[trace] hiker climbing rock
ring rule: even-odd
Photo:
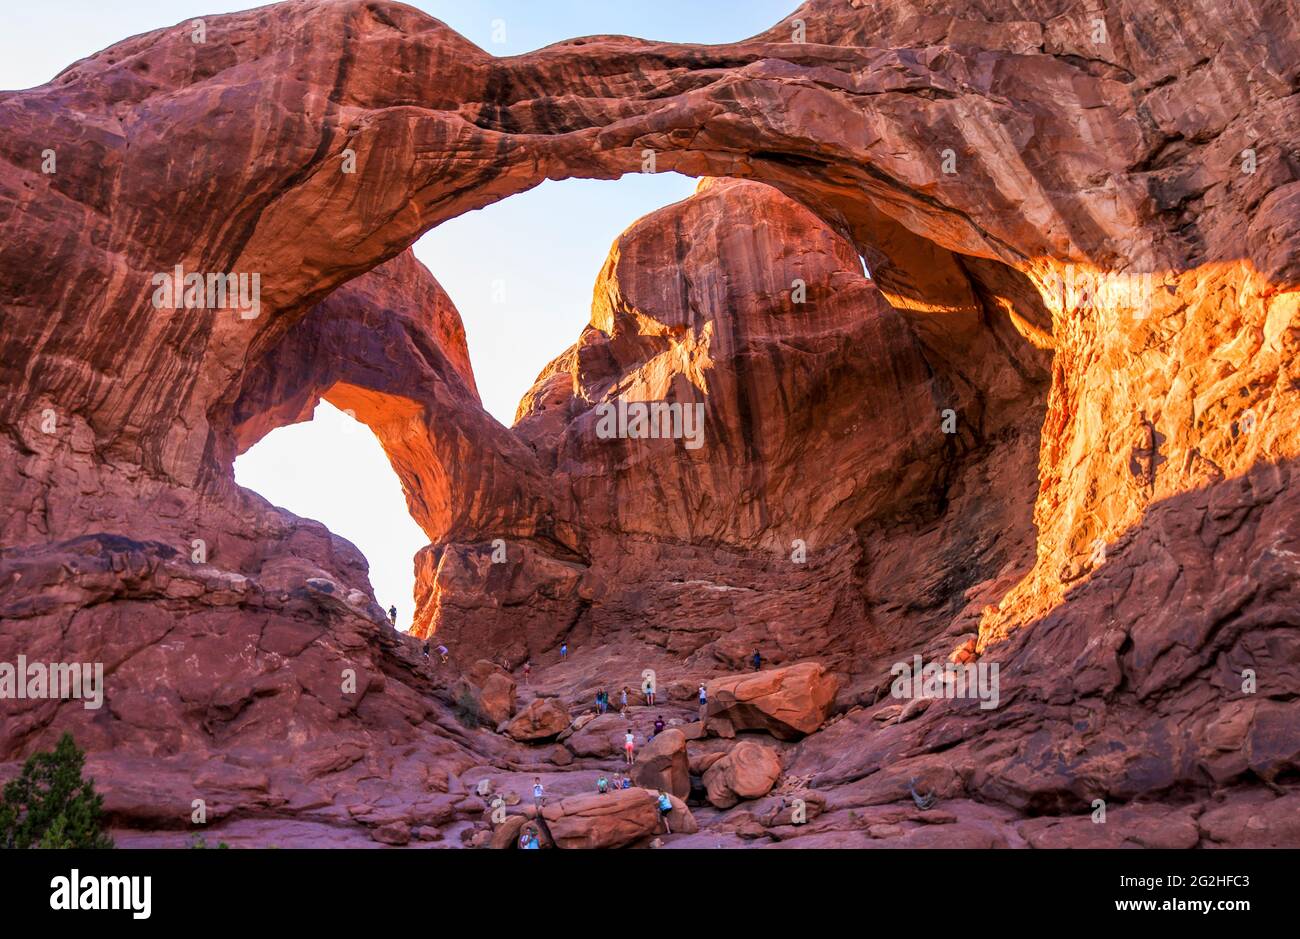
[[[752,655],[751,660],[753,670],[757,671],[761,669],[762,657],[759,650],[755,649]]]
[[[669,821],[669,814],[673,808],[671,800],[664,790],[659,790],[657,800],[657,806],[660,817],[663,821],[665,829],[665,833],[671,834],[671,829]]]
[[[567,642],[561,644],[560,651],[560,657],[562,661],[567,659],[568,649]]]
[[[388,611],[389,618],[391,623],[395,626],[396,618],[397,613],[395,605],[391,605]]]
[[[442,664],[447,664],[448,661],[449,651],[445,645],[437,645],[437,651],[440,657]]]
[[[927,810],[934,806],[937,801],[937,797],[933,791],[929,793],[921,794],[917,792],[916,787],[917,779],[913,777],[909,780],[908,789],[910,794],[917,807],[923,811]]]
[[[430,645],[428,641],[425,641],[422,646],[422,654],[424,659],[428,660],[430,652]]]

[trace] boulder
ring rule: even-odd
[[[749,741],[742,741],[723,757],[712,764],[705,773],[703,779],[710,803],[719,808],[731,808],[743,799],[755,799],[767,794],[780,776],[781,764],[779,756],[772,748]]]
[[[658,793],[644,788],[633,788],[601,794],[592,793],[569,797],[544,806],[542,814],[557,848],[613,848],[626,846],[660,832],[662,828],[656,803]],[[683,803],[681,811],[690,816]]]
[[[684,799],[690,793],[690,771],[685,736],[679,729],[671,728],[657,735],[637,753],[631,772],[633,780],[637,785],[648,789],[661,790]]]
[[[736,730],[763,730],[782,740],[793,740],[817,730],[829,715],[838,683],[819,662],[805,662],[791,666],[718,679],[708,685],[708,714],[710,719],[726,718]]]
[[[534,700],[510,721],[506,728],[506,734],[516,740],[524,742],[540,742],[554,739],[569,726],[569,713],[558,700],[553,698],[540,698]]]
[[[483,714],[495,725],[513,716],[516,711],[516,682],[502,673],[494,673],[488,677],[480,688],[480,706]]]
[[[606,714],[593,717],[580,727],[565,740],[565,744],[577,757],[606,758],[622,755],[624,739],[628,726],[627,720],[617,714]]]

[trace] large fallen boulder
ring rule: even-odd
[[[655,736],[636,756],[631,772],[634,783],[648,789],[663,790],[682,799],[690,794],[690,770],[685,735],[678,729],[670,728]]]
[[[516,702],[517,684],[511,675],[503,668],[488,660],[478,660],[466,674],[467,680],[476,688],[479,708],[484,717],[494,726],[512,717],[516,712]]]
[[[626,846],[664,831],[657,807],[657,792],[641,787],[603,793],[592,793],[569,797],[543,807],[542,814],[556,846],[562,848],[613,848]],[[672,830],[687,833],[697,829],[693,817],[680,800],[674,800],[674,811],[669,815],[670,825],[676,815],[678,822]]]
[[[495,727],[510,719],[516,713],[516,683],[504,669],[486,661],[479,661],[453,687],[452,693],[459,709],[466,714],[473,714],[478,722]]]
[[[617,714],[607,714],[594,717],[577,729],[565,741],[566,745],[577,757],[604,758],[622,755],[623,750],[624,736],[628,729],[628,720]]]
[[[556,698],[540,698],[534,700],[512,719],[506,728],[506,734],[516,740],[526,742],[539,742],[553,739],[569,727],[570,719],[568,711]]]
[[[819,662],[805,662],[791,666],[718,679],[708,685],[708,715],[711,723],[722,718],[737,730],[763,730],[782,740],[793,740],[817,730],[828,717],[839,682]]]
[[[740,800],[761,798],[769,793],[782,772],[779,755],[771,748],[749,741],[739,743],[705,772],[703,779],[709,801],[714,806],[724,809],[734,807]]]

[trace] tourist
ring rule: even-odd
[[[561,644],[560,651],[560,657],[562,661],[567,659],[568,649],[567,642]]]
[[[621,696],[621,710],[625,710],[628,706],[628,700],[629,690],[626,686],[622,689]]]
[[[544,788],[539,777],[535,777],[533,787],[533,796],[535,806],[540,814],[544,799]]]
[[[606,713],[608,704],[608,697],[607,692],[602,689],[596,693],[596,706],[598,714],[602,715]]]
[[[523,677],[526,684],[530,684],[530,676],[532,668],[530,660],[526,660],[523,666]]]
[[[449,651],[446,646],[441,644],[437,646],[437,651],[440,657],[442,664],[447,664],[448,662]]]
[[[625,756],[627,765],[632,765],[633,761],[634,745],[634,738],[632,728],[629,726],[625,735]]]
[[[388,614],[390,618],[390,622],[395,626],[396,617],[397,613],[395,605],[391,605],[389,609]]]
[[[609,786],[608,780],[604,774],[602,774],[598,777],[597,784],[597,790],[599,794],[608,794]]]
[[[665,725],[662,715],[659,715],[656,719],[653,726],[654,730],[650,739],[652,739],[663,732]]]
[[[752,656],[752,666],[754,671],[760,670],[761,666],[762,658],[759,650],[755,649]]]
[[[655,688],[653,680],[647,678],[643,685],[643,693],[646,699],[647,706],[653,706],[655,702]]]
[[[520,847],[524,849],[540,849],[540,844],[537,831],[533,827],[529,826],[521,837],[520,842]]]
[[[624,776],[622,782],[622,789],[631,789],[633,784],[630,776]]]
[[[665,828],[665,833],[671,834],[671,828],[669,822],[669,814],[673,809],[672,801],[668,795],[663,790],[659,790],[657,800],[657,805],[661,819],[663,820]]]
[[[430,645],[428,641],[425,641],[422,646],[422,650],[423,658],[427,661],[429,657],[430,651]]]
[[[699,711],[701,723],[705,720],[707,709],[707,692],[704,684],[700,684],[698,689]]]

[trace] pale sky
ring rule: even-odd
[[[696,180],[667,173],[609,181],[575,180],[552,182],[442,224],[419,240],[414,251],[448,291],[464,319],[471,362],[486,409],[509,426],[519,401],[544,365],[574,342],[589,319],[593,283],[613,240],[639,217],[691,194]],[[371,581],[382,607],[397,604],[399,629],[409,625],[413,604],[413,555],[427,540],[407,514],[399,483],[371,432],[324,403],[311,422],[276,430],[235,462],[236,480],[276,505],[321,522],[356,545],[369,560]],[[800,0],[417,0],[408,4],[431,13],[492,54],[514,55],[577,36],[612,33],[679,42],[717,43],[741,40],[769,28],[794,10]],[[0,89],[28,88],[48,81],[73,62],[132,35],[202,16],[250,8],[253,4],[223,0],[48,0],[42,4],[4,0],[0,16]],[[494,280],[504,283],[504,301],[493,301]]]

